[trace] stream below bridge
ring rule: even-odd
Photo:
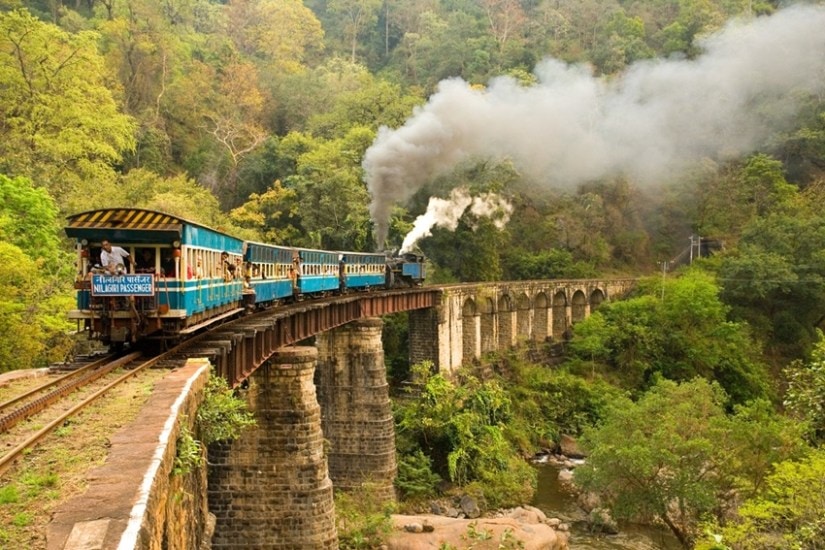
[[[574,496],[558,480],[559,467],[551,464],[535,464],[538,471],[538,485],[536,495],[532,504],[541,510],[549,517],[556,517],[570,525],[569,550],[681,550],[681,546],[672,534],[666,529],[653,526],[619,523],[620,533],[616,535],[596,534],[589,532],[584,513],[577,504]]]

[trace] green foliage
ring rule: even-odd
[[[349,550],[379,548],[392,530],[392,520],[391,516],[394,511],[394,505],[377,497],[375,486],[367,481],[359,488],[349,493],[339,491],[335,492],[336,525],[339,539],[339,548]]]
[[[507,425],[507,437],[519,446],[522,454],[530,454],[538,447],[550,447],[563,434],[578,436],[586,427],[597,423],[601,418],[607,403],[622,396],[621,391],[599,379],[589,380],[565,370],[551,369],[517,360],[508,360],[508,368],[511,373],[506,386],[511,399],[513,414]]]
[[[739,509],[737,517],[733,521],[721,528],[717,526],[712,529],[727,547],[737,550],[778,550],[782,549],[815,550],[820,548],[825,537],[825,493],[821,490],[825,480],[825,453],[821,448],[802,460],[783,462],[777,465],[774,472],[767,478],[765,489],[757,496],[745,501]],[[706,545],[700,548],[711,548]]]
[[[24,527],[28,526],[32,523],[33,519],[33,515],[28,512],[19,512],[14,515],[12,519],[12,524],[17,527]]]
[[[295,189],[285,189],[280,181],[276,181],[269,189],[260,195],[253,193],[245,204],[231,211],[229,218],[233,224],[256,235],[255,240],[280,244],[287,243],[296,244],[302,241],[301,220],[299,213],[298,195]]]
[[[207,446],[214,442],[236,439],[243,430],[256,424],[252,413],[243,399],[236,397],[223,378],[219,376],[211,376],[206,386],[204,401],[198,409],[196,420],[201,441]]]
[[[431,460],[419,449],[412,453],[399,456],[398,461],[398,469],[395,484],[404,499],[411,500],[420,500],[435,496],[438,491],[438,485],[442,478],[432,471]]]
[[[174,462],[173,475],[187,475],[193,470],[203,465],[204,461],[204,451],[201,442],[195,439],[190,430],[185,426],[183,426],[178,436],[176,444],[176,456]]]
[[[479,530],[478,527],[478,523],[474,521],[469,523],[467,529],[466,534],[461,537],[469,542],[470,542],[491,540],[493,536],[491,531],[483,529]]]
[[[0,372],[17,369],[45,366],[48,362],[64,358],[71,349],[72,343],[67,333],[71,326],[65,317],[73,301],[69,284],[72,280],[72,260],[62,249],[56,236],[58,228],[57,208],[54,202],[44,190],[34,188],[27,178],[9,178],[0,174]]]
[[[344,136],[350,129],[360,126],[376,130],[381,126],[400,127],[412,113],[414,107],[422,102],[422,98],[413,94],[406,95],[398,84],[376,79],[366,72],[361,72],[360,85],[354,89],[333,90],[339,94],[331,106],[320,106],[319,112],[313,115],[308,122],[308,128],[313,135],[332,139]]]
[[[396,411],[396,422],[399,438],[413,442],[412,448],[420,447],[432,460],[435,470],[460,486],[475,483],[489,506],[504,506],[528,501],[534,492],[536,480],[536,472],[520,458],[514,447],[505,437],[505,427],[511,418],[511,400],[501,385],[495,380],[483,382],[465,373],[457,383],[451,382],[441,375],[429,373],[431,366],[426,363],[414,366],[415,377],[422,385],[421,394],[416,398],[402,401]],[[402,452],[408,451],[400,446]]]
[[[210,191],[183,175],[166,178],[144,169],[134,169],[119,179],[117,194],[107,198],[105,203],[100,205],[109,207],[123,205],[157,210],[217,228],[229,229],[225,215],[220,210],[218,201]]]
[[[466,213],[455,232],[444,229],[434,228],[430,237],[421,242],[421,247],[427,257],[437,264],[443,273],[441,277],[442,283],[449,280],[468,281],[492,281],[501,279],[500,253],[503,242],[503,235],[490,219],[484,219],[473,222]]]
[[[30,180],[21,177],[9,178],[0,173],[0,234],[2,240],[19,248],[31,257],[47,263],[44,267],[53,272],[60,269],[66,262],[67,256],[62,251],[57,237],[58,223],[58,209],[55,202],[45,189],[34,187]]]
[[[604,34],[600,37],[599,44],[594,48],[593,55],[594,61],[601,73],[610,74],[617,72],[633,62],[638,60],[652,57],[654,52],[645,42],[645,30],[644,21],[639,17],[629,17],[622,11],[617,11],[612,16],[606,26]]]
[[[9,484],[0,488],[0,505],[5,504],[11,504],[19,502],[20,498],[16,485]]]
[[[750,497],[761,492],[766,479],[776,464],[789,458],[797,458],[803,456],[809,449],[803,438],[805,426],[792,418],[777,413],[772,404],[765,400],[758,400],[734,407],[733,414],[726,419],[726,436],[725,447],[729,449],[728,460],[723,466],[727,469],[724,474],[733,479],[740,497]]]
[[[533,252],[519,247],[509,249],[504,258],[504,277],[508,280],[540,280],[570,278],[585,278],[595,276],[594,267],[583,262],[575,262],[572,253],[566,250],[554,249],[545,251]]]
[[[791,423],[777,418],[765,402],[736,409],[734,416],[728,417],[723,406],[727,397],[718,385],[697,378],[680,384],[662,379],[635,403],[629,400],[617,400],[611,403],[600,425],[586,430],[581,443],[590,451],[588,462],[576,470],[575,479],[582,489],[598,493],[617,519],[664,522],[687,549],[697,537],[702,517],[717,514],[721,520],[736,494],[755,494],[773,463],[800,455],[805,450],[799,445],[799,429]]]
[[[604,365],[607,375],[614,377],[630,390],[643,390],[659,375],[675,380],[689,380],[697,375],[719,381],[735,403],[743,403],[750,399],[768,396],[767,368],[760,360],[746,325],[726,320],[727,308],[718,297],[719,289],[707,273],[694,269],[677,278],[662,282],[655,279],[640,285],[641,297],[604,304],[589,318],[577,324],[571,346],[572,352],[583,360]]]
[[[363,127],[353,127],[343,138],[325,142],[318,142],[316,147],[298,157],[297,177],[290,178],[288,183],[296,187],[304,232],[312,237],[311,246],[333,250],[368,250],[370,232],[367,191],[361,180],[360,160],[374,136],[373,132]]]
[[[825,440],[825,340],[821,331],[817,331],[819,338],[808,361],[794,361],[786,368],[784,373],[787,380],[787,387],[784,404],[790,414],[804,423],[808,431],[807,435],[812,444],[821,445]]]
[[[30,180],[23,178],[9,178],[0,174],[0,291],[0,311],[2,315],[0,337],[0,371],[42,366],[51,361],[62,360],[71,351],[72,343],[67,333],[72,325],[65,319],[72,302],[70,283],[73,279],[72,258],[62,249],[57,233],[59,227],[57,206],[52,198],[42,189],[35,189]]]
[[[87,31],[71,34],[53,25],[40,21],[25,10],[0,12],[0,80],[5,84],[0,90],[3,126],[0,132],[0,172],[27,176],[49,190],[53,196],[68,200],[88,180],[99,182],[107,179],[112,172],[112,165],[120,160],[122,153],[134,146],[134,123],[130,117],[121,113],[108,84],[104,59],[97,50],[97,35]]]
[[[825,242],[825,217],[819,208],[811,209],[803,202],[800,207],[788,212],[777,212],[754,220],[745,229],[738,248],[725,256],[719,270],[720,279],[724,284],[722,295],[726,302],[736,305],[736,313],[758,327],[764,327],[768,341],[774,348],[785,356],[796,357],[806,354],[816,339],[815,328],[825,307],[825,292],[823,288],[825,269],[825,256],[821,253]]]
[[[405,313],[383,315],[382,341],[389,382],[394,387],[400,386],[409,376],[409,316]]]

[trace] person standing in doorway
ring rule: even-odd
[[[126,250],[118,246],[113,246],[108,239],[104,239],[101,244],[102,249],[100,255],[101,265],[110,275],[127,273],[127,267],[130,255]]]

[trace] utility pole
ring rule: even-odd
[[[694,235],[691,235],[689,241],[690,239],[689,258],[689,262],[692,266],[693,259]]]

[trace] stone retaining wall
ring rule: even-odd
[[[206,469],[197,469],[184,476],[173,475],[177,439],[183,425],[192,428],[196,412],[202,401],[211,366],[208,361],[192,359],[182,368],[171,372],[156,384],[152,394],[134,422],[126,426],[111,438],[111,451],[105,463],[91,472],[88,491],[58,508],[47,528],[47,550],[156,550],[194,550],[209,546],[211,520],[206,505]]]

